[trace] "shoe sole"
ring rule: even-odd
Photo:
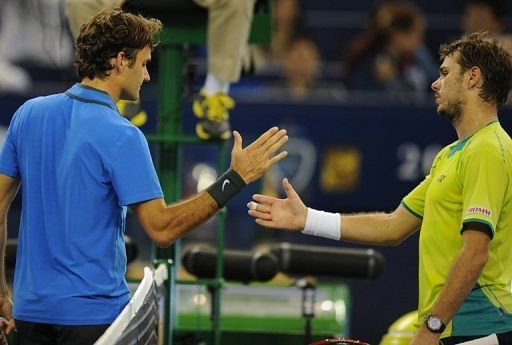
[[[196,134],[200,139],[205,140],[227,140],[232,137],[231,136],[231,132],[225,132],[218,136],[213,137],[210,133],[206,132],[202,126],[201,127],[201,123],[197,123],[199,124],[196,124]]]

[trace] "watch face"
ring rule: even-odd
[[[442,322],[439,318],[435,317],[430,317],[427,322],[428,326],[431,330],[437,330],[441,329],[442,325]]]

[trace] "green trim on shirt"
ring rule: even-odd
[[[461,151],[464,147],[465,145],[472,136],[469,136],[457,142],[453,145],[449,147],[449,151],[448,158],[451,158],[456,152]]]
[[[408,211],[412,214],[418,218],[423,219],[422,215],[419,214],[413,210],[406,204],[404,200],[402,200],[401,203],[404,207]]]
[[[493,235],[495,234],[495,229],[491,222],[482,219],[474,218],[463,219],[463,224],[470,222],[475,222],[479,223],[484,224],[490,227],[491,230]],[[463,230],[461,227],[461,231]]]
[[[448,155],[448,158],[452,157],[456,152],[461,151],[464,147],[465,145],[472,136],[482,129],[496,122],[500,122],[496,119],[491,121],[475,133],[457,142],[451,146],[449,148],[450,151]]]

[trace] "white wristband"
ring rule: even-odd
[[[336,240],[340,240],[340,235],[341,215],[338,213],[334,213],[317,210],[308,207],[308,211],[304,230],[301,232],[304,234],[318,236]]]

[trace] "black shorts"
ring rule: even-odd
[[[104,325],[70,326],[28,322],[19,320],[15,320],[16,326],[16,331],[15,336],[18,345],[92,345],[105,331],[109,326],[108,324]]]

